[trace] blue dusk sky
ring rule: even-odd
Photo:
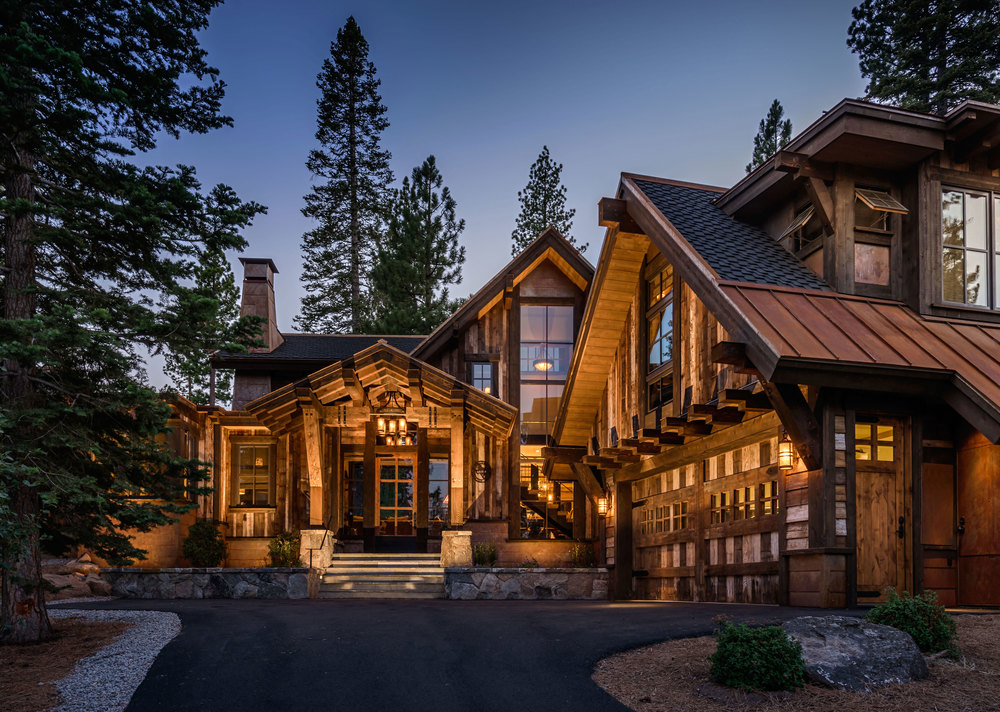
[[[596,223],[598,199],[614,194],[621,171],[727,186],[742,178],[757,127],[773,99],[781,100],[797,134],[844,97],[861,97],[866,85],[845,42],[855,0],[670,2],[475,2],[232,0],[216,9],[200,40],[228,86],[223,108],[236,125],[203,135],[164,140],[144,161],[194,164],[205,187],[221,182],[232,185],[241,197],[265,204],[269,210],[249,229],[246,256],[273,258],[280,272],[276,284],[279,329],[289,332],[302,295],[300,237],[312,224],[299,212],[312,181],[304,160],[315,144],[316,75],[346,17],[354,15],[370,46],[390,124],[383,137],[397,182],[432,153],[467,225],[461,239],[467,254],[463,280],[451,293],[463,297],[479,289],[510,257],[510,235],[519,207],[516,194],[527,182],[529,167],[545,144],[563,169],[569,205],[576,210],[572,235],[590,245],[584,256],[595,262],[604,232]]]

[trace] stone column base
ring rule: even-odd
[[[301,531],[300,562],[304,567],[326,569],[331,563],[336,541],[333,532],[325,529],[303,529]]]
[[[472,560],[471,531],[444,531],[442,534],[441,555],[440,561],[443,568],[462,567],[472,567]]]

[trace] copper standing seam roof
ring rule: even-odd
[[[964,384],[975,390],[996,410],[1000,410],[1000,326],[988,323],[922,316],[900,302],[827,292],[732,282],[719,282],[722,290],[779,357],[879,366],[892,366],[925,369],[953,374],[960,389]]]

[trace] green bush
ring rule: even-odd
[[[572,567],[593,568],[596,564],[593,547],[590,544],[582,542],[577,542],[570,548],[570,563]]]
[[[476,567],[492,567],[496,564],[498,557],[497,547],[496,543],[491,541],[479,543],[473,546],[473,562]]]
[[[226,556],[226,547],[219,531],[218,525],[215,521],[207,520],[198,520],[191,525],[182,545],[182,553],[191,563],[195,567],[204,568],[219,567]]]
[[[272,537],[268,544],[268,561],[270,566],[282,568],[300,567],[300,532],[281,532]]]
[[[804,684],[804,667],[800,645],[788,637],[779,626],[751,628],[743,624],[732,624],[722,620],[720,629],[716,632],[717,644],[716,652],[710,658],[711,664],[710,675],[712,680],[721,684],[746,690],[792,690]]]
[[[888,599],[871,610],[866,617],[870,622],[892,626],[911,635],[921,651],[925,653],[933,653],[945,650],[955,652],[954,638],[956,631],[955,622],[938,601],[935,592],[929,591],[915,597],[908,592],[904,592],[900,595],[895,589],[890,587],[883,592]]]

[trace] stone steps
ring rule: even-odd
[[[319,598],[342,599],[384,599],[395,598],[416,599],[443,598],[445,593],[444,572],[437,554],[351,554],[334,554],[330,565],[322,575],[318,594]]]

